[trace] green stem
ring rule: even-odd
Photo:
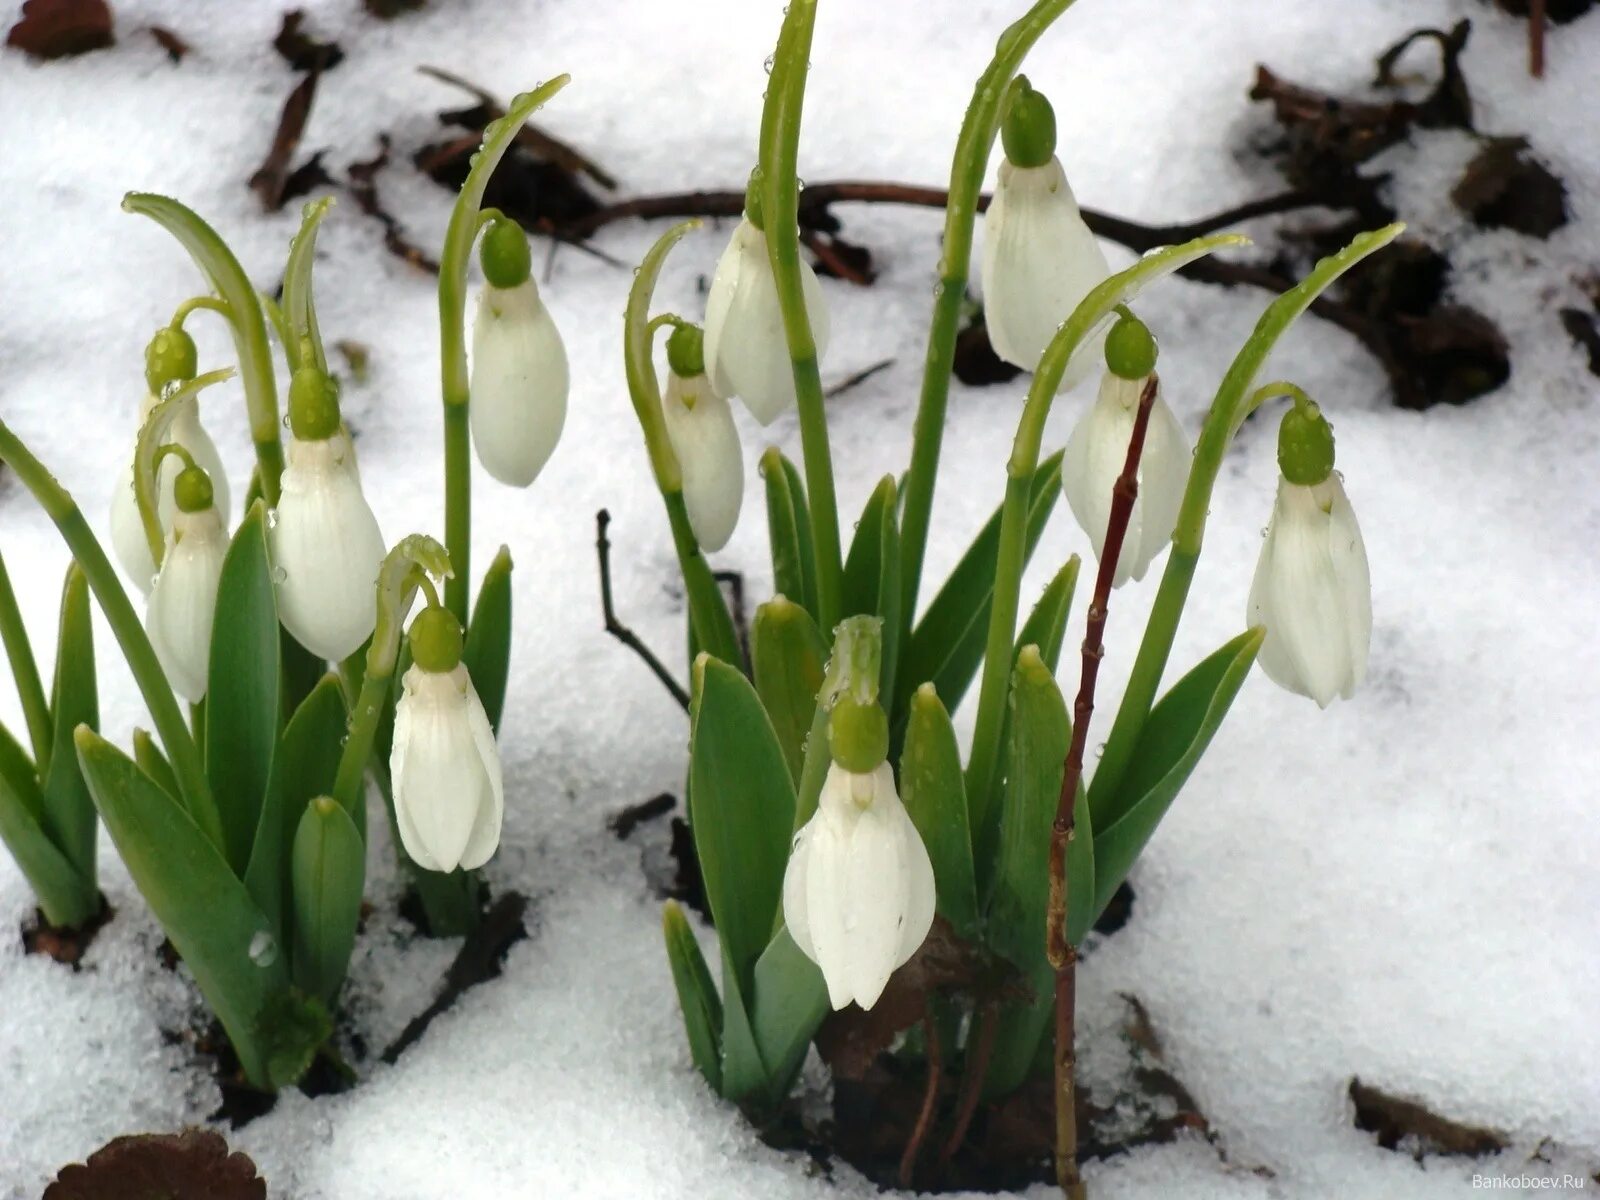
[[[1199,436],[1166,567],[1123,697],[1102,752],[1089,792],[1092,821],[1106,813],[1124,776],[1157,693],[1199,559],[1212,495],[1229,445],[1252,404],[1270,398],[1249,396],[1255,377],[1282,334],[1341,275],[1397,237],[1405,226],[1396,224],[1357,236],[1346,248],[1320,261],[1302,282],[1269,305],[1222,380]]]
[[[952,162],[941,257],[910,462],[902,494],[901,565],[903,593],[901,612],[908,629],[914,620],[930,522],[956,346],[968,278],[977,209],[991,151],[1001,125],[1008,85],[1036,40],[1075,0],[1041,0],[1006,31],[988,68],[979,77],[961,129]]]
[[[1026,528],[1031,478],[1038,466],[1045,422],[1071,355],[1116,308],[1154,280],[1220,248],[1247,241],[1236,235],[1215,235],[1147,254],[1131,267],[1108,278],[1089,293],[1057,331],[1041,358],[1027,397],[1008,464],[994,589],[974,737],[967,773],[967,794],[974,829],[980,829],[995,794],[1022,574],[1026,559]]]
[[[231,309],[225,301],[213,296],[197,296],[182,302],[175,311],[170,323],[172,327],[181,329],[189,316],[194,312],[200,310],[209,311],[220,315],[230,323],[233,319]]]
[[[363,678],[357,699],[352,711],[347,738],[340,757],[332,795],[353,818],[363,798],[362,784],[364,773],[372,752],[392,681],[392,672],[378,674],[369,670]],[[357,828],[365,827],[362,821]]]
[[[52,748],[53,730],[50,706],[3,558],[0,556],[0,641],[4,644],[27,725],[39,779],[46,778]]]
[[[465,392],[456,398],[447,390],[445,395],[444,416],[445,539],[454,573],[445,581],[445,603],[465,629],[470,616],[471,466],[469,414]]]
[[[817,0],[792,0],[788,7],[776,51],[762,119],[760,161],[764,231],[784,323],[797,400],[807,488],[813,524],[820,626],[828,638],[842,611],[842,558],[835,485],[816,346],[804,300],[799,252],[797,158],[806,79]]]
[[[57,527],[92,588],[137,683],[172,766],[185,807],[203,834],[220,850],[225,846],[222,824],[203,769],[200,754],[186,724],[185,716],[168,682],[142,624],[112,566],[73,498],[4,423],[0,420],[0,458],[10,466]]]

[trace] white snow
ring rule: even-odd
[[[1057,104],[1063,160],[1082,203],[1150,221],[1190,219],[1282,186],[1243,146],[1267,115],[1244,100],[1256,62],[1337,92],[1365,86],[1375,53],[1412,27],[1475,21],[1465,65],[1486,131],[1525,134],[1568,185],[1573,221],[1547,242],[1464,229],[1440,196],[1471,151],[1459,134],[1426,134],[1383,155],[1401,213],[1451,245],[1457,295],[1498,321],[1511,340],[1515,374],[1504,388],[1462,409],[1394,410],[1379,368],[1352,339],[1311,319],[1285,340],[1270,370],[1306,385],[1336,421],[1344,478],[1366,533],[1376,594],[1372,678],[1355,700],[1324,712],[1253,677],[1208,758],[1135,872],[1135,916],[1082,971],[1084,1036],[1110,1036],[1126,992],[1138,994],[1216,1134],[1090,1166],[1096,1200],[1418,1200],[1474,1194],[1473,1177],[1589,1175],[1600,1167],[1600,952],[1596,604],[1600,597],[1597,382],[1554,318],[1600,261],[1600,148],[1592,129],[1600,15],[1553,31],[1546,80],[1526,77],[1523,24],[1476,0],[1367,0],[1346,4],[1084,0],[1043,40],[1026,69]],[[392,1068],[366,1063],[359,1088],[315,1101],[289,1091],[270,1115],[230,1135],[287,1199],[873,1195],[849,1167],[824,1180],[806,1157],[769,1150],[691,1069],[638,848],[604,829],[608,814],[682,782],[685,719],[638,662],[601,632],[593,558],[593,511],[612,510],[618,607],[650,643],[679,654],[683,622],[670,543],[622,380],[618,333],[629,272],[563,248],[542,291],[568,343],[574,386],[565,443],[528,494],[477,479],[476,573],[504,541],[516,557],[517,644],[505,734],[507,825],[490,880],[530,894],[529,937]],[[117,208],[128,188],[172,193],[212,220],[262,286],[276,282],[298,207],[267,218],[246,186],[294,78],[270,48],[281,6],[121,0],[116,49],[44,65],[1,50],[0,413],[56,472],[100,528],[136,422],[144,341],[201,281],[171,238]],[[451,199],[406,160],[460,95],[414,72],[424,62],[459,71],[505,95],[563,70],[575,81],[539,119],[614,170],[628,193],[743,184],[781,1],[433,0],[424,14],[376,24],[351,0],[306,3],[313,32],[342,40],[348,59],[324,78],[304,142],[339,172],[392,130],[397,153],[378,186],[420,246],[437,247]],[[18,1200],[114,1135],[203,1121],[220,1099],[208,1066],[165,1036],[200,1019],[198,995],[155,961],[161,935],[103,839],[103,885],[118,913],[77,973],[23,954],[13,931],[32,908],[20,874],[0,855],[0,1196]],[[822,1],[801,173],[942,183],[971,82],[1023,0]],[[367,485],[389,540],[442,523],[434,283],[382,251],[379,228],[342,197],[322,234],[317,296],[324,333],[371,347],[371,382],[345,391]],[[825,281],[835,332],[824,375],[837,379],[891,354],[897,363],[833,406],[832,431],[845,513],[906,460],[940,224],[931,212],[847,208],[847,236],[872,247],[883,276],[871,290]],[[1245,432],[1218,486],[1206,555],[1173,663],[1183,667],[1237,631],[1276,473],[1269,424]],[[381,823],[347,1006],[372,1047],[386,1045],[429,1001],[455,947],[408,937]],[[928,580],[939,580],[999,496],[1023,383],[953,393]],[[1190,432],[1266,296],[1169,281],[1140,302],[1161,340],[1165,394]],[[1506,1130],[1515,1146],[1494,1160],[1412,1160],[1353,1128],[1345,1087],[1354,1075],[1454,1118]],[[14,479],[0,478],[0,538],[34,639],[48,662],[64,547]],[[1116,594],[1101,694],[1101,737],[1154,589],[1152,582]],[[660,301],[694,316],[726,227],[690,237],[668,266]],[[758,598],[769,583],[758,475],[750,471],[744,519],[717,565],[744,570]],[[99,629],[105,730],[124,739],[142,710],[105,628]],[[250,458],[238,384],[207,393],[204,417],[240,481]],[[1027,596],[1085,539],[1059,514],[1028,577]],[[599,237],[606,254],[635,262],[662,227],[628,224]],[[225,338],[203,313],[192,320],[206,368],[233,361]],[[176,67],[141,29],[167,24],[195,46]],[[1058,404],[1048,441],[1059,445],[1087,392]],[[12,690],[0,687],[0,720],[21,726]],[[798,459],[791,417],[771,432]],[[761,433],[741,423],[753,463]]]

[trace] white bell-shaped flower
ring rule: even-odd
[[[469,408],[472,437],[479,460],[493,478],[510,486],[525,487],[532,483],[554,451],[562,432],[568,407],[569,369],[564,343],[530,275],[508,289],[487,283],[481,291],[474,326]]]
[[[1296,484],[1281,476],[1273,511],[1250,592],[1247,621],[1267,629],[1259,657],[1261,667],[1272,681],[1325,707],[1336,697],[1350,698],[1366,674],[1372,624],[1370,574],[1362,533],[1339,476],[1333,473],[1313,485]]]
[[[196,511],[177,511],[167,535],[163,560],[148,598],[145,625],[154,651],[173,689],[192,705],[202,700],[207,692],[211,637],[219,582],[229,542],[219,510],[209,504]]]
[[[728,399],[714,392],[705,369],[703,334],[699,328],[685,322],[675,327],[667,345],[668,374],[662,397],[663,422],[681,471],[684,502],[694,535],[704,551],[717,551],[727,544],[738,522],[743,495],[744,475],[741,445]]]
[[[1078,524],[1090,538],[1097,560],[1103,556],[1115,483],[1123,472],[1145,379],[1125,379],[1109,370],[1105,371],[1095,403],[1082,414],[1066,444],[1062,466],[1062,487]],[[1114,586],[1143,578],[1151,564],[1169,542],[1179,513],[1191,463],[1191,450],[1179,422],[1162,397],[1157,386],[1137,473],[1137,492],[1114,577]]]
[[[406,671],[397,707],[390,764],[397,824],[405,851],[421,868],[445,872],[478,867],[488,860],[498,845],[503,817],[502,767],[492,728],[464,665],[458,662],[452,669],[434,672],[417,663]]]
[[[113,492],[110,516],[111,541],[119,563],[130,580],[145,594],[149,594],[157,570],[140,516],[134,488],[133,462],[131,456]],[[190,397],[177,403],[167,439],[185,449],[212,480],[215,505],[224,524],[231,509],[227,477],[214,442],[200,423],[197,397]],[[161,462],[157,476],[157,513],[164,533],[172,528],[175,511],[174,485],[182,464],[169,456]],[[148,393],[141,404],[140,417],[141,425],[159,401]]]
[[[376,618],[376,581],[385,552],[382,534],[349,460],[348,439],[337,435],[318,440],[297,438],[288,445],[280,499],[270,531],[280,622],[299,643],[322,659],[338,663],[355,651],[373,631]]]
[[[853,1001],[868,1010],[876,1003],[893,971],[910,959],[925,939],[935,912],[935,883],[928,852],[898,796],[891,768],[885,760],[869,773],[854,774],[835,762],[830,765],[814,816],[797,834],[784,879],[783,908],[785,921],[796,946],[822,970],[833,1008],[841,1009]]]
[[[713,390],[723,397],[738,396],[761,424],[768,425],[795,402],[796,395],[781,309],[764,234],[747,216],[739,223],[717,265],[707,299],[704,329],[704,359]],[[811,267],[802,260],[800,270],[803,297],[819,359],[826,353],[830,330],[829,316],[822,290]]]

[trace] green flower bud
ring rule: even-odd
[[[745,197],[744,216],[758,229],[764,229],[764,216],[762,208],[762,171],[757,167],[752,170]]]
[[[167,384],[174,381],[185,382],[194,378],[197,372],[197,351],[194,341],[181,327],[169,326],[158,330],[145,350],[145,377],[151,394],[159,397]]]
[[[429,605],[414,619],[409,632],[409,640],[414,662],[424,671],[435,674],[453,671],[460,662],[463,650],[463,636],[460,624],[449,610],[440,605]]]
[[[1154,370],[1158,352],[1157,345],[1147,326],[1131,314],[1121,316],[1106,337],[1104,348],[1107,367],[1114,374],[1126,380],[1142,380]]]
[[[295,437],[303,441],[323,441],[332,437],[340,430],[339,388],[335,380],[309,362],[294,373],[289,390],[289,414],[290,426]]]
[[[180,471],[175,482],[175,499],[178,510],[190,514],[204,511],[213,505],[213,488],[210,478],[203,469],[191,464]]]
[[[497,218],[490,221],[480,243],[480,261],[487,281],[496,288],[507,289],[515,287],[528,280],[531,270],[531,253],[527,238],[519,224],[509,218]]]
[[[680,378],[689,379],[704,373],[705,368],[702,330],[696,325],[686,323],[675,326],[667,341],[666,351],[669,369]]]
[[[1052,105],[1043,94],[1033,89],[1025,76],[1018,75],[1013,81],[1009,90],[1005,117],[1000,131],[1006,158],[1020,168],[1036,168],[1048,164],[1054,156],[1056,145],[1056,122]]]
[[[1282,474],[1290,483],[1305,486],[1314,486],[1325,481],[1331,475],[1335,461],[1335,440],[1331,426],[1314,402],[1298,403],[1285,414],[1280,424],[1278,446],[1278,460]]]
[[[862,704],[846,694],[836,701],[829,715],[829,747],[834,761],[846,770],[856,774],[866,774],[876,769],[887,757],[889,742],[888,718],[882,706],[876,703]]]

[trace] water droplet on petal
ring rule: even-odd
[[[259,967],[268,967],[277,961],[279,951],[276,939],[266,930],[258,930],[253,936],[248,947],[248,957]]]
[[[288,574],[285,568],[280,566],[273,569],[272,576],[274,583],[281,586],[288,579]]]

